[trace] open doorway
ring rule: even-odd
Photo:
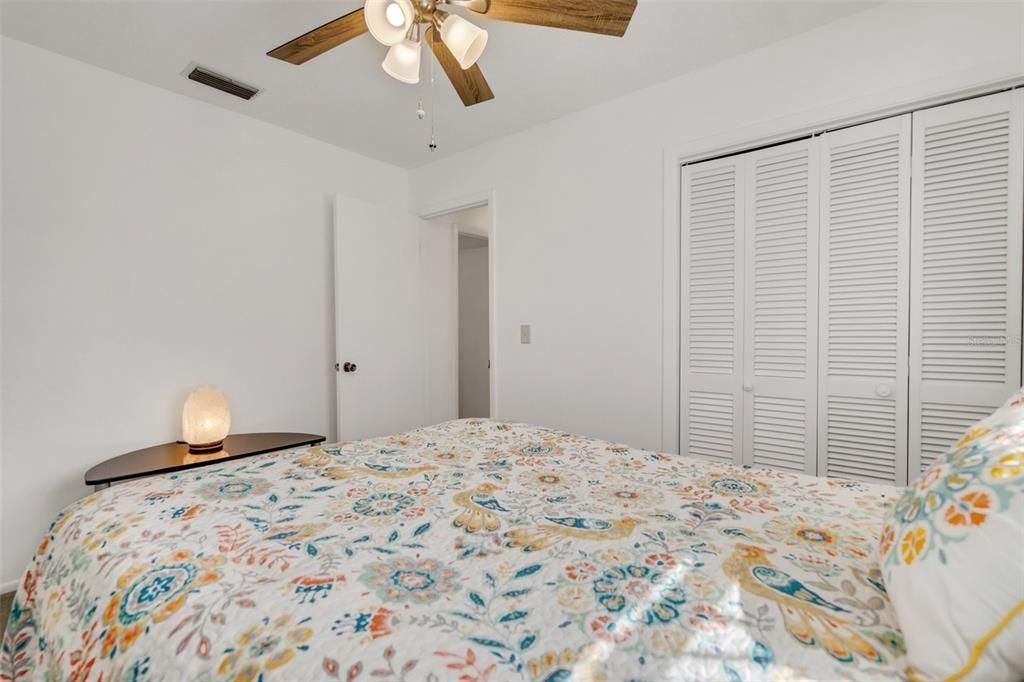
[[[486,235],[463,231],[462,225],[456,224],[458,231],[458,372],[459,418],[490,417],[489,397],[490,393],[488,259],[489,240]]]
[[[425,311],[427,387],[427,411],[431,421],[441,421],[442,414],[447,418],[494,417],[494,341],[492,337],[493,321],[493,222],[489,203],[476,205],[429,216],[422,254],[425,275],[424,292],[427,302]],[[451,293],[445,302],[436,294],[443,290]]]

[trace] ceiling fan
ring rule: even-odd
[[[268,52],[269,56],[298,65],[369,31],[374,38],[389,48],[382,65],[385,72],[403,83],[419,82],[421,24],[425,25],[425,38],[466,107],[493,99],[494,94],[476,63],[487,43],[488,33],[461,16],[448,11],[454,7],[465,9],[472,15],[488,19],[553,27],[620,37],[624,35],[636,6],[636,0],[366,0],[365,6],[322,25]]]

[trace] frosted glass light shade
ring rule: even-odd
[[[421,52],[420,42],[405,40],[391,47],[382,63],[383,70],[397,80],[406,83],[413,84],[418,83],[419,79]]]
[[[410,0],[367,0],[364,7],[364,18],[371,35],[380,43],[387,46],[393,46],[403,41],[415,18],[415,10]],[[404,20],[399,25],[395,22],[399,17]]]
[[[460,16],[451,14],[444,21],[441,25],[440,31],[441,39],[453,54],[463,70],[473,66],[482,54],[488,39],[488,33]]]
[[[201,386],[188,393],[182,412],[182,440],[187,443],[192,451],[214,450],[220,447],[230,430],[230,414],[229,405],[223,393],[216,386]]]

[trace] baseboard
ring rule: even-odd
[[[11,592],[16,591],[20,582],[20,579],[16,579],[11,581],[0,583],[0,594],[6,594],[7,592]]]

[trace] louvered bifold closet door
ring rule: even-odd
[[[999,406],[1021,383],[1022,193],[1022,153],[1024,149],[1023,92],[1017,90],[914,112],[913,129],[911,332],[909,477],[912,481],[973,422]]]
[[[744,426],[743,463],[812,474],[816,473],[817,273],[818,241],[818,139],[809,139],[752,152],[745,156],[746,176],[745,261],[743,347],[744,364],[743,403]]]
[[[822,135],[821,229],[820,233],[818,474],[896,484],[906,484],[908,392],[910,184],[911,114],[907,114]]]
[[[682,453],[738,463],[741,438],[741,385],[742,363],[739,352],[741,340],[743,189],[743,157],[733,157],[686,166],[682,169],[681,352],[680,448]]]

